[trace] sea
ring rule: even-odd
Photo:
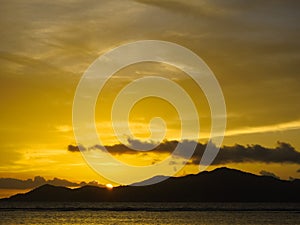
[[[33,225],[54,224],[76,225],[93,224],[113,225],[122,224],[145,225],[150,224],[183,225],[188,224],[211,225],[232,225],[236,224],[241,225],[247,224],[252,225],[281,225],[285,224],[296,225],[300,224],[300,203],[136,203],[132,202],[112,203],[103,203],[74,202],[70,203],[40,202],[32,202],[28,203],[22,202],[0,202],[0,224],[29,224]]]

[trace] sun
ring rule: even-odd
[[[106,188],[110,190],[114,189],[113,188],[113,185],[111,184],[106,184]]]

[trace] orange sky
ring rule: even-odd
[[[271,148],[279,141],[290,143],[298,152],[300,148],[299,86],[300,82],[299,59],[300,55],[299,20],[299,3],[295,1],[268,1],[262,5],[260,1],[218,1],[144,0],[88,1],[78,0],[53,2],[5,0],[0,3],[0,22],[3,33],[0,37],[0,124],[0,177],[9,177],[25,179],[39,175],[48,178],[58,177],[76,181],[98,180],[103,183],[108,182],[87,165],[79,152],[71,152],[66,149],[69,144],[76,145],[72,127],[72,105],[76,87],[85,70],[95,59],[108,50],[125,43],[147,39],[165,40],[179,44],[193,51],[205,61],[214,73],[222,88],[227,108],[227,128],[224,140],[225,145],[243,144],[258,144]],[[137,78],[149,75],[160,76],[173,80],[187,91],[193,100],[200,115],[201,133],[201,142],[206,142],[210,127],[210,112],[206,99],[202,92],[188,76],[174,67],[156,63],[140,63],[123,69],[114,75],[108,82],[99,97],[96,109],[96,120],[98,132],[106,145],[117,144],[116,137],[111,127],[110,112],[113,100],[122,87]],[[148,122],[157,115],[165,120],[167,127],[165,139],[176,140],[180,135],[180,123],[175,109],[167,102],[159,99],[149,98],[141,101],[134,107],[130,115],[130,126],[135,135],[142,140],[149,136]],[[300,167],[297,163],[233,163],[224,165],[259,174],[262,169],[275,173],[282,178],[300,177],[297,171]],[[136,164],[155,158],[162,159],[165,155],[155,155],[148,154],[146,158],[130,155],[118,155],[119,159]],[[198,172],[196,166],[188,165],[179,175]]]

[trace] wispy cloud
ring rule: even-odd
[[[60,132],[64,133],[73,131],[73,127],[69,125],[59,125],[61,126],[57,126],[56,129]]]
[[[227,130],[225,136],[232,136],[248,134],[262,133],[273,132],[286,131],[291,130],[300,129],[300,121],[296,120],[298,121],[294,121],[283,123],[275,124],[263,126],[250,127],[246,127],[237,129]]]

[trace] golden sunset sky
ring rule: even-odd
[[[96,180],[104,184],[109,182],[87,165],[80,152],[67,150],[69,145],[77,146],[72,127],[72,104],[77,85],[88,66],[103,53],[120,45],[139,40],[162,40],[176,43],[191,50],[204,60],[214,73],[223,91],[227,109],[227,127],[223,144],[227,146],[240,145],[260,145],[272,149],[276,148],[278,141],[288,143],[300,152],[300,69],[299,65],[300,59],[300,2],[273,0],[269,1],[215,0],[101,0],[70,0],[52,1],[30,0],[26,1],[4,0],[0,2],[0,22],[1,26],[0,45],[0,144],[0,177],[9,178],[28,179],[38,175],[50,179],[57,177],[67,179],[75,182]],[[99,135],[106,145],[116,145],[118,142],[111,126],[110,111],[114,99],[123,86],[135,79],[145,76],[161,76],[172,80],[180,85],[189,93],[195,104],[200,116],[201,131],[199,142],[206,143],[210,128],[210,112],[205,96],[188,76],[177,68],[165,64],[148,62],[129,66],[116,73],[107,83],[99,96],[95,118]],[[168,102],[155,98],[147,98],[136,104],[130,115],[130,125],[134,133],[141,141],[149,135],[148,124],[152,117],[163,117],[167,126],[165,140],[177,140],[180,136],[180,122],[176,110]],[[300,161],[288,162],[284,160],[270,161],[251,160],[240,162],[235,161],[211,166],[209,170],[222,165],[243,170],[258,174],[262,170],[272,172],[283,179],[300,178]],[[151,152],[147,154],[115,154],[116,158],[135,165],[146,165],[155,160],[159,161],[167,157],[167,153]],[[198,172],[198,167],[194,164],[188,164],[178,175]],[[159,126],[156,132],[161,132]]]

